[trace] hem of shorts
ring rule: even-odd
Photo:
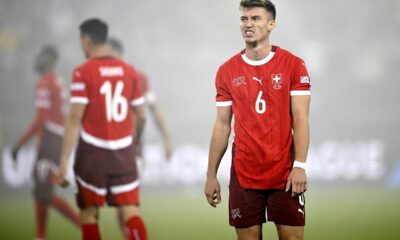
[[[241,224],[235,225],[229,222],[229,224],[231,227],[240,228],[248,228],[254,226],[261,225],[267,222],[265,219],[264,221],[251,223],[249,224]]]

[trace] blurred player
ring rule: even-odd
[[[167,160],[171,158],[172,152],[172,145],[170,135],[159,105],[155,94],[152,90],[149,82],[147,78],[144,74],[140,74],[140,78],[142,86],[142,91],[144,95],[146,101],[147,107],[148,105],[153,116],[156,121],[158,128],[162,135],[164,142],[164,147]],[[123,52],[123,47],[121,43],[118,39],[114,38],[110,38],[107,40],[107,44],[112,55],[118,58],[122,58]],[[126,236],[127,230],[124,225],[122,215],[119,213],[118,217],[121,229]],[[141,159],[143,161],[145,160],[142,155],[142,150],[138,150],[137,160]],[[140,148],[142,145],[140,143]]]
[[[262,224],[266,222],[266,210],[268,220],[275,223],[280,240],[303,239],[305,220],[304,192],[307,188],[305,169],[309,140],[309,132],[308,117],[310,97],[310,80],[303,61],[286,50],[270,44],[269,37],[275,26],[275,17],[276,13],[274,4],[267,0],[242,0],[240,4],[241,20],[240,27],[245,43],[245,49],[231,58],[219,68],[216,78],[216,93],[217,116],[210,144],[209,160],[205,193],[209,204],[214,207],[221,202],[220,187],[217,178],[217,169],[227,147],[231,128],[232,117],[234,116],[234,142],[232,148],[232,166],[231,170],[229,204],[230,225],[235,226],[238,240],[247,239],[262,240]]]
[[[164,144],[165,155],[167,159],[171,159],[170,158],[172,154],[173,148],[169,131],[156,96],[154,91],[152,89],[149,81],[145,74],[139,72],[142,87],[142,91],[146,100],[146,104],[149,108],[156,122],[158,128],[163,138]],[[107,42],[110,49],[112,55],[118,58],[122,58],[123,54],[123,47],[121,43],[118,39],[114,38],[109,38]],[[140,158],[144,158],[141,155]]]
[[[60,185],[66,185],[65,175],[68,162],[68,158],[79,135],[79,141],[76,152],[74,168],[78,188],[77,203],[81,210],[82,238],[86,240],[95,240],[100,239],[100,233],[98,228],[99,208],[103,206],[106,200],[110,206],[116,206],[122,215],[131,239],[147,240],[145,225],[139,212],[139,184],[134,152],[134,148],[140,141],[145,120],[144,107],[144,99],[137,73],[134,68],[121,60],[110,56],[106,43],[108,28],[107,24],[98,19],[90,19],[83,22],[80,27],[81,46],[88,60],[74,70],[71,88],[71,105],[68,117],[66,119],[66,133],[64,137],[60,163]],[[135,133],[132,125],[133,117],[135,117],[136,127]],[[131,137],[134,132],[136,137]]]
[[[13,150],[12,156],[16,161],[19,148],[36,135],[38,139],[37,145],[38,153],[33,172],[34,180],[34,186],[33,193],[35,201],[36,229],[36,239],[45,239],[46,235],[46,228],[48,216],[48,207],[51,206],[56,209],[73,223],[79,227],[79,217],[76,211],[72,209],[66,201],[54,193],[54,187],[58,173],[57,163],[60,155],[62,141],[64,116],[62,111],[64,98],[63,97],[64,89],[63,84],[54,71],[55,65],[58,58],[58,54],[55,48],[51,46],[44,46],[35,59],[34,66],[35,71],[40,74],[40,78],[36,85],[34,106],[36,107],[36,115],[27,131],[21,136]]]

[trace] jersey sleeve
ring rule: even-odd
[[[142,84],[140,79],[140,75],[134,70],[132,68],[132,82],[133,80],[132,88],[132,92],[131,105],[134,106],[138,106],[145,103],[145,99],[143,95],[143,91]]]
[[[71,95],[70,101],[71,103],[82,104],[87,104],[89,103],[88,90],[88,84],[85,80],[81,69],[75,69],[72,78],[72,82],[70,87]]]
[[[232,98],[229,89],[228,89],[224,80],[223,75],[221,72],[221,68],[220,68],[217,73],[215,82],[216,90],[216,106],[219,107],[224,107],[231,106],[232,104]]]
[[[311,93],[310,89],[311,87],[310,82],[310,78],[303,60],[299,58],[296,58],[294,62],[294,67],[293,65],[294,73],[291,79],[291,85],[290,94],[291,96],[295,96],[310,95]]]

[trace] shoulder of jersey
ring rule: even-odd
[[[227,67],[234,63],[236,61],[237,61],[238,58],[242,58],[241,57],[243,50],[241,51],[230,58],[221,65],[220,65],[219,69],[222,69]]]
[[[298,60],[302,61],[301,58],[300,58],[289,51],[285,49],[279,47],[277,50],[278,52],[279,50],[279,55],[282,57],[293,60]]]

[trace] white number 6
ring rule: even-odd
[[[255,104],[255,109],[258,114],[263,114],[266,110],[266,101],[263,99],[262,98],[263,91],[261,90],[260,90],[256,101]]]

